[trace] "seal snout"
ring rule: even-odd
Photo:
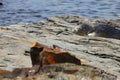
[[[80,25],[75,27],[72,31],[73,33],[83,36],[85,36],[92,32],[93,30],[92,26],[91,26],[87,24],[80,24]]]

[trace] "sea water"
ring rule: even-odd
[[[117,18],[120,14],[120,0],[0,0],[0,2],[4,3],[0,7],[0,25],[7,25],[19,23],[24,22],[35,22],[40,20],[45,19],[52,16],[64,14],[75,14],[80,16],[84,16],[90,18]]]

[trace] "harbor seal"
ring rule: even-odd
[[[109,25],[108,24],[100,23],[98,24],[96,24],[92,26],[85,24],[83,24],[74,28],[72,31],[77,34],[82,36],[86,35],[89,36],[93,36],[102,37],[109,38],[120,39],[120,29],[117,28]]]
[[[94,28],[93,32],[88,34],[88,36],[92,36],[90,35],[95,36],[108,38],[120,39],[120,29],[117,28],[106,24],[98,24],[94,26]]]
[[[93,31],[93,30],[92,26],[91,26],[87,24],[80,24],[80,25],[75,27],[75,28],[72,29],[72,32],[79,35],[84,36],[88,35],[89,33]]]

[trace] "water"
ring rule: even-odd
[[[74,14],[87,17],[94,18],[116,18],[119,14],[120,16],[120,0],[4,0],[2,1],[0,0],[5,5],[1,6],[0,7],[0,25],[8,25],[17,23],[26,22],[34,22],[38,21],[42,19],[46,19],[48,17],[57,15],[62,14]]]

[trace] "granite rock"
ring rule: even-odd
[[[80,24],[86,24],[91,26],[93,26],[94,24],[102,23],[111,25],[114,27],[118,29],[120,28],[120,21],[119,18],[114,20],[113,19],[105,19],[105,20],[88,19],[80,16],[76,16],[76,15],[59,15],[59,16],[52,17],[47,19],[48,20],[40,21],[35,23],[14,24],[16,25],[2,26],[0,27],[0,57],[2,58],[0,59],[0,65],[2,65],[2,66],[0,66],[1,69],[9,70],[9,71],[12,71],[14,68],[24,68],[24,67],[32,67],[32,63],[30,59],[30,56],[29,55],[24,55],[25,54],[25,51],[29,51],[30,50],[31,42],[39,42],[48,46],[56,45],[65,50],[73,54],[74,55],[79,59],[83,60],[83,64],[90,65],[101,69],[101,70],[104,70],[105,72],[112,74],[118,77],[117,78],[118,80],[120,79],[120,40],[111,38],[96,37],[96,36],[80,36],[72,32],[72,29],[74,29],[76,26],[80,26]],[[61,77],[58,78],[58,80],[64,80],[65,78],[66,80],[73,80],[76,79],[77,76],[76,77],[72,75],[68,75],[68,76],[73,76],[73,77],[69,78],[65,75],[63,76],[63,74],[60,73],[60,74],[57,75],[58,76],[62,75]],[[54,78],[54,75],[46,74],[49,75],[49,77],[53,77]],[[22,79],[19,78],[15,80],[22,80]],[[44,78],[44,75],[41,75],[43,79]],[[112,80],[112,78],[108,80]],[[27,79],[23,79],[23,80],[27,80]],[[28,79],[28,80],[32,80],[32,79]],[[36,80],[39,80],[39,79],[36,79]],[[84,78],[83,80],[85,80]],[[99,78],[98,80],[100,80]]]

